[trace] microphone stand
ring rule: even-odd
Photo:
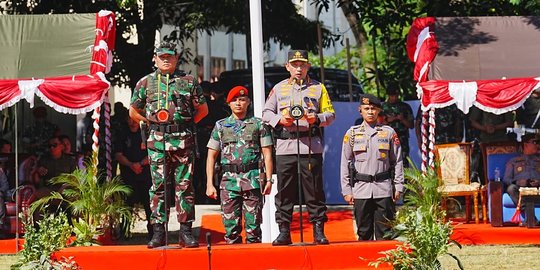
[[[209,232],[207,232],[206,235],[207,248],[208,256],[208,269],[210,270],[212,269],[211,260],[211,233]]]
[[[290,110],[290,116],[296,120],[296,126],[297,148],[297,169],[298,191],[299,212],[300,216],[299,218],[300,232],[300,242],[292,244],[293,245],[303,246],[308,245],[312,245],[304,242],[303,235],[303,218],[302,197],[302,193],[303,195],[302,188],[303,188],[301,176],[300,141],[299,120],[304,116],[305,112],[301,105],[293,105]]]

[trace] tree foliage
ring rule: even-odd
[[[363,80],[366,91],[376,93],[381,97],[385,92],[385,87],[391,84],[396,84],[400,86],[406,98],[415,98],[415,82],[412,78],[412,63],[408,60],[405,49],[406,36],[413,20],[418,17],[429,16],[442,17],[465,16],[511,16],[516,15],[527,16],[540,14],[540,1],[504,0],[445,0],[425,1],[403,0],[388,1],[382,0],[310,0],[322,10],[327,9],[334,3],[341,8],[349,23],[355,35],[357,46],[362,60],[364,72]]]
[[[224,29],[228,32],[243,33],[249,38],[249,1],[241,0],[200,0],[196,1],[188,0],[57,0],[42,1],[35,0],[0,0],[0,14],[55,14],[78,13],[93,13],[103,9],[115,12],[117,20],[117,30],[116,47],[114,63],[109,78],[114,85],[128,85],[133,87],[138,79],[151,72],[153,65],[152,58],[156,32],[165,24],[174,25],[174,31],[165,38],[171,41],[178,42],[183,49],[181,57],[182,61],[192,61],[195,57],[194,53],[186,49],[185,42],[196,39],[197,31],[206,31],[210,33],[219,29]],[[263,38],[265,42],[275,41],[282,45],[289,45],[300,48],[306,48],[315,52],[317,45],[317,22],[310,21],[296,12],[296,6],[289,0],[264,0],[262,5],[263,23]],[[336,39],[328,30],[322,29],[323,39],[326,47]]]

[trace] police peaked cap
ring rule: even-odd
[[[288,63],[296,61],[308,62],[308,52],[305,50],[292,50],[288,52]]]
[[[381,102],[378,98],[371,94],[362,94],[360,97],[360,105],[372,105],[380,108],[381,106]]]
[[[249,93],[247,88],[243,86],[234,86],[229,92],[227,96],[226,103],[230,103],[232,101],[236,98],[240,96],[248,96]]]

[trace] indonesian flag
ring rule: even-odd
[[[431,29],[434,25],[436,21],[434,17],[427,17],[425,18],[419,18],[415,19],[407,36],[406,48],[409,59],[416,64],[415,65],[413,75],[415,81],[420,82],[427,81],[427,76],[430,65],[437,53],[439,46]]]

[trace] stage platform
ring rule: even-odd
[[[332,244],[325,246],[314,246],[316,245],[275,247],[268,243],[260,244],[249,244],[227,245],[222,241],[224,232],[219,215],[206,215],[202,218],[200,235],[201,247],[193,249],[183,249],[149,250],[143,245],[103,246],[95,247],[80,247],[68,248],[55,253],[56,258],[73,256],[83,269],[209,269],[210,263],[212,269],[375,269],[367,264],[381,256],[380,252],[394,248],[399,243],[395,241],[360,242],[355,240],[351,211],[338,211],[329,213],[329,221],[326,227],[326,233]],[[489,224],[455,224],[453,239],[464,245],[519,244],[540,244],[540,229],[529,229],[525,227],[493,227]],[[15,240],[0,240],[0,253],[15,253]],[[307,223],[304,229],[304,243],[312,242],[311,224]],[[205,243],[204,235],[207,231],[212,233],[212,242],[210,254]],[[292,229],[294,242],[299,242],[299,228],[293,224]],[[388,266],[378,269],[392,269]],[[178,246],[171,243],[171,247]]]

